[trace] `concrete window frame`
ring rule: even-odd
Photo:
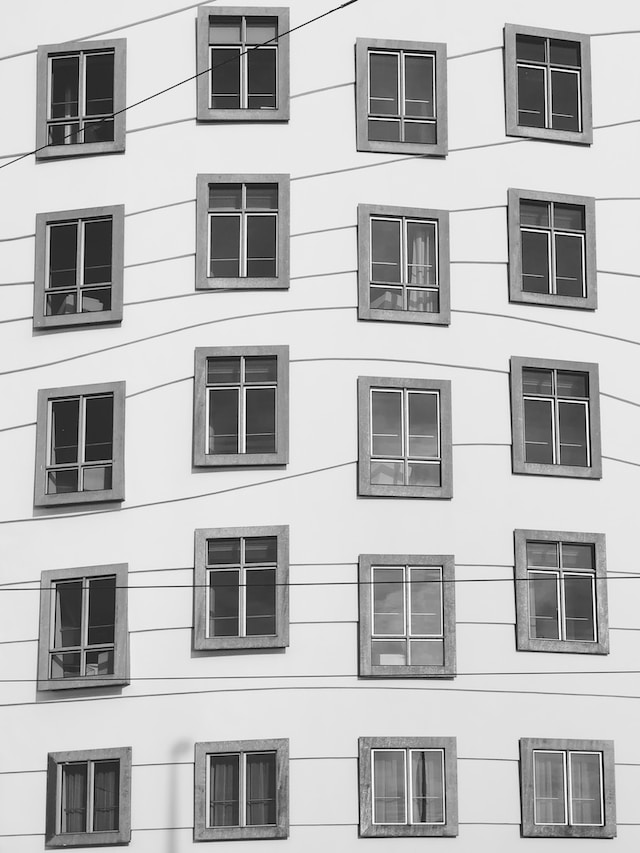
[[[432,325],[450,325],[450,261],[449,238],[449,211],[440,210],[381,205],[358,204],[358,317],[362,320],[374,320]],[[406,239],[404,226],[409,219],[435,223],[436,237],[436,261],[439,302],[439,311],[435,312],[372,308],[370,295],[372,254],[371,221],[374,218],[398,220],[402,225],[401,243],[406,257]],[[403,291],[409,288],[409,284],[402,282]]]
[[[196,27],[197,33],[197,121],[202,122],[288,122],[290,115],[290,72],[289,49],[289,7],[250,6],[228,7],[207,6],[199,8]],[[276,89],[277,105],[275,109],[235,108],[211,108],[210,103],[210,47],[209,34],[210,22],[218,17],[273,17],[277,19],[278,40],[277,45],[277,84]]]
[[[42,389],[38,390],[36,435],[36,461],[34,506],[45,507],[63,505],[123,501],[125,497],[124,480],[125,391],[125,381],[87,385]],[[112,484],[110,489],[88,491],[64,492],[53,494],[47,493],[47,474],[49,469],[48,458],[49,442],[51,426],[51,404],[59,399],[76,398],[82,402],[94,396],[111,396],[113,400],[112,465]],[[87,466],[79,459],[78,464],[79,470]]]
[[[209,347],[197,347],[195,352],[193,460],[194,467],[277,466],[284,466],[288,463],[289,441],[289,347],[285,345],[271,346]],[[207,361],[214,358],[250,357],[273,356],[277,359],[275,416],[276,422],[276,452],[254,453],[241,452],[231,453],[209,453],[207,438]]]
[[[123,314],[124,221],[124,205],[106,206],[36,214],[34,302],[34,328],[39,329],[94,325],[121,322]],[[112,223],[111,250],[111,309],[103,311],[87,312],[78,311],[69,314],[51,315],[45,313],[45,301],[47,290],[47,283],[49,271],[49,236],[51,227],[61,223],[76,224],[81,231],[85,222],[110,219]],[[82,239],[77,239],[77,278],[84,258],[84,245]],[[77,281],[76,288],[78,295],[82,294],[81,283]],[[81,302],[78,298],[76,308]]]
[[[595,198],[569,194],[551,193],[510,188],[508,192],[509,287],[509,298],[512,302],[568,308],[595,310],[597,305],[596,239],[595,234]],[[583,256],[583,272],[585,291],[585,296],[571,296],[554,293],[537,293],[523,290],[522,281],[523,256],[522,251],[522,232],[520,216],[520,202],[528,200],[579,206],[584,208],[585,222]],[[551,243],[557,230],[550,227],[545,229],[549,234]]]
[[[358,494],[362,496],[449,499],[453,497],[452,444],[451,382],[447,380],[363,376],[358,378]],[[372,459],[371,444],[371,391],[389,389],[402,391],[405,395],[412,391],[421,391],[432,392],[438,396],[440,465],[440,485],[375,484],[371,482],[370,468]]]
[[[36,159],[40,160],[124,152],[126,135],[126,38],[118,39],[77,41],[55,44],[40,45],[37,50],[37,68]],[[90,142],[59,144],[48,144],[50,73],[49,60],[56,55],[76,54],[82,57],[93,52],[110,52],[114,53],[113,117],[114,127],[114,140]]]
[[[447,84],[447,47],[445,43],[358,38],[356,44],[356,150],[363,152],[376,152],[412,154],[445,158],[448,152]],[[401,56],[405,54],[424,54],[433,56],[435,76],[435,109],[436,143],[429,143],[402,141],[376,140],[369,139],[368,125],[369,115],[369,55],[371,51],[387,52]],[[400,117],[400,122],[404,120],[403,113]]]
[[[131,747],[112,748],[48,753],[47,770],[46,819],[45,845],[47,849],[91,846],[120,845],[128,844],[131,839],[131,770],[132,752]],[[90,765],[99,761],[119,761],[118,829],[110,831],[96,831],[69,833],[61,832],[60,820],[62,796],[62,768],[67,763],[86,763]]]
[[[455,737],[360,737],[358,766],[359,780],[359,804],[360,808],[359,831],[360,837],[398,838],[403,837],[454,837],[458,835],[457,751]],[[412,750],[437,750],[443,752],[444,792],[444,804],[445,820],[441,823],[419,823],[379,824],[374,822],[372,756],[373,750],[385,750],[404,751],[407,755]]]
[[[517,529],[514,533],[515,559],[516,626],[516,641],[518,651],[570,653],[603,655],[609,653],[609,637],[606,568],[606,538],[604,534],[579,532]],[[561,639],[532,638],[529,631],[530,615],[529,586],[529,571],[527,557],[527,546],[528,542],[549,542],[555,544],[570,544],[587,545],[592,547],[594,560],[594,571],[584,573],[593,577],[594,622],[596,639],[592,641]]]
[[[612,838],[616,837],[615,774],[614,741],[608,740],[520,738],[520,773],[522,818],[521,837],[550,838]],[[569,822],[561,824],[544,824],[535,822],[534,757],[535,751],[550,751],[566,754],[584,752],[601,754],[601,780],[603,821],[601,825],[574,825]]]
[[[38,690],[92,689],[117,686],[125,686],[130,683],[129,668],[128,597],[128,564],[108,564],[104,565],[43,571],[41,577],[38,653]],[[49,664],[52,653],[52,641],[54,622],[55,587],[59,582],[84,581],[90,578],[113,576],[115,580],[114,667],[114,672],[110,675],[67,677],[69,678],[51,678]],[[83,652],[88,647],[82,644]]]
[[[375,678],[454,678],[456,668],[455,578],[455,560],[453,555],[364,554],[359,556],[359,676]],[[442,570],[441,578],[443,665],[386,664],[372,664],[373,618],[372,592],[373,591],[373,567],[380,568],[434,567]],[[408,627],[405,640],[409,642],[411,635]],[[406,591],[406,578],[403,585]]]
[[[289,739],[266,739],[195,743],[195,777],[194,842],[272,839],[283,839],[289,837]],[[209,811],[207,800],[209,787],[209,758],[214,755],[225,754],[237,754],[243,762],[246,754],[270,752],[275,754],[275,776],[276,820],[274,824],[263,825],[211,826],[207,816]],[[246,800],[246,780],[241,777],[239,783],[239,801],[242,806]]]
[[[270,173],[254,174],[244,173],[242,174],[197,174],[196,187],[196,290],[215,290],[226,289],[239,290],[288,289],[290,282],[290,175],[281,173]],[[276,184],[278,189],[277,230],[276,242],[277,262],[277,275],[272,277],[247,276],[215,277],[209,275],[209,187],[217,184]],[[238,215],[245,216],[244,210]]]
[[[194,650],[233,650],[283,648],[289,646],[289,526],[253,526],[222,528],[200,529],[195,530],[194,632]],[[242,540],[274,536],[277,540],[277,556],[275,570],[275,606],[276,632],[272,635],[248,635],[207,637],[207,589],[209,584],[207,562],[207,544],[210,540],[236,538]]]
[[[512,469],[514,474],[527,474],[578,478],[585,479],[602,479],[601,435],[599,395],[599,372],[598,365],[594,363],[522,357],[513,356],[510,360],[510,381],[512,424]],[[523,384],[523,371],[527,368],[584,374],[588,379],[589,394],[586,406],[590,457],[590,464],[586,466],[552,463],[528,462],[525,456],[525,414]]]
[[[506,136],[588,145],[593,143],[591,68],[590,37],[584,34],[511,24],[504,24],[504,63]],[[578,102],[581,118],[581,130],[576,131],[547,127],[534,127],[518,124],[518,62],[516,56],[516,39],[519,35],[546,39],[572,42],[578,44],[580,48],[579,85],[580,92]],[[545,69],[551,69],[552,63],[545,64]],[[546,93],[550,84],[545,82]]]

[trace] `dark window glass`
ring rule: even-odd
[[[521,237],[522,241],[522,287],[525,292],[550,293],[549,268],[549,240],[547,232],[522,231]]]
[[[434,144],[437,142],[436,135],[436,127],[435,123],[420,123],[404,121],[404,141],[409,142],[428,144]]]
[[[368,138],[375,141],[401,141],[401,126],[399,121],[378,121],[369,119],[368,124]]]
[[[78,398],[69,400],[57,400],[52,403],[51,458],[51,464],[59,465],[77,462],[78,458],[78,434],[80,402]]]
[[[115,54],[113,52],[104,54],[86,54],[86,92],[85,96],[86,102],[86,116],[113,114],[114,75],[114,64]]]
[[[85,462],[111,459],[113,454],[113,395],[101,397],[86,397],[85,455]]]
[[[523,35],[516,35],[516,55],[517,59],[527,62],[545,62],[546,56],[545,45],[546,47],[546,39],[539,37]]]
[[[529,600],[530,636],[536,639],[560,639],[559,626],[557,575],[553,573],[529,572],[528,580]]]
[[[94,832],[109,831],[117,831],[119,824],[119,761],[96,761],[94,767],[94,783],[93,828]]]
[[[248,383],[275,383],[277,380],[277,358],[274,356],[248,356],[244,358],[245,364],[245,381]]]
[[[240,755],[210,755],[210,804],[209,823],[211,827],[240,826],[239,805],[239,771]]]
[[[370,112],[375,115],[384,115],[395,116],[399,115],[398,86],[398,55],[391,53],[371,53],[369,54],[370,68]]]
[[[559,402],[558,407],[560,455],[560,464],[583,466],[588,466],[587,439],[587,411],[584,404],[580,403]]]
[[[53,226],[49,228],[49,288],[60,288],[75,287],[77,279],[77,247],[78,227],[77,223],[71,223]]]
[[[241,359],[238,357],[231,357],[229,358],[212,358],[207,360],[207,384],[236,384],[240,382]]]
[[[276,258],[277,224],[275,216],[247,216],[247,277],[276,277]]]
[[[77,117],[79,113],[79,70],[80,56],[71,56],[69,57],[54,57],[51,61],[51,103],[50,114],[52,119]]]
[[[372,456],[402,456],[402,393],[377,392],[373,391],[371,402],[372,426]]]
[[[88,765],[85,761],[84,763],[71,763],[63,765],[62,770],[62,818],[61,833],[67,833],[87,832],[87,787]]]
[[[209,432],[209,453],[215,454],[238,453],[238,397],[239,393],[237,389],[218,389],[210,391]]]
[[[210,573],[210,598],[209,631],[211,637],[239,636],[239,584],[240,580],[239,571],[215,571]]]
[[[276,587],[275,570],[271,568],[253,569],[246,572],[246,636],[267,635],[276,635]]]
[[[578,236],[572,236],[560,234],[556,234],[555,238],[556,252],[556,292],[560,295],[579,297],[583,296],[583,281],[584,277],[583,266],[583,240]]]
[[[246,391],[246,453],[267,453],[276,451],[275,388],[251,388]]]
[[[85,285],[105,283],[111,281],[112,229],[112,218],[86,222],[84,228],[84,281]]]
[[[552,108],[551,127],[555,129],[573,131],[580,131],[579,104],[579,75],[574,73],[551,70],[551,102]]]
[[[239,565],[240,561],[240,538],[231,538],[229,539],[211,539],[207,541],[207,561],[209,565]]]
[[[116,591],[115,576],[111,577],[97,578],[89,580],[89,603],[87,645],[115,643],[115,619]]]
[[[425,55],[421,56],[409,55],[404,57],[405,65],[405,115],[410,117],[433,118],[435,114],[435,107],[433,95],[434,87],[434,57]]]
[[[545,202],[521,199],[520,204],[520,226],[545,227],[549,227],[549,203]]]
[[[540,127],[546,127],[545,114],[545,70],[540,68],[518,67],[518,124],[523,126]]]
[[[241,221],[239,216],[212,216],[210,222],[211,235],[210,240],[210,276],[215,277],[238,277],[240,273],[240,229]]]
[[[371,273],[373,281],[397,283],[401,282],[401,222],[397,220],[389,220],[371,219],[371,241],[372,269]]]
[[[67,648],[81,645],[82,586],[82,580],[69,582],[57,583],[55,589],[54,648]]]
[[[550,62],[554,65],[562,65],[572,67],[579,68],[581,63],[580,50],[580,46],[579,42],[575,42],[563,40],[550,39]]]
[[[276,109],[276,68],[277,58],[276,51],[272,49],[255,50],[248,51],[247,58],[248,90],[247,99],[248,109]]]
[[[212,48],[211,53],[211,107],[215,109],[240,109],[241,54],[239,48]]]
[[[246,820],[248,826],[271,825],[276,824],[276,753],[249,753],[246,757]]]
[[[595,631],[593,605],[593,590],[592,577],[587,575],[581,576],[566,576],[564,582],[566,621],[566,639],[580,641],[595,641]]]
[[[546,400],[524,399],[525,430],[525,462],[553,464],[554,460],[552,421],[553,417],[551,402]]]

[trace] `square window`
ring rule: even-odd
[[[585,35],[510,24],[506,24],[504,30],[505,91],[506,109],[506,135],[555,141],[591,144],[593,139],[591,100],[590,53],[590,37]]]
[[[358,151],[416,154],[445,157],[448,151],[447,130],[447,89],[446,44],[374,39],[356,39],[356,130]]]
[[[119,152],[125,151],[125,96],[126,38],[104,41],[85,41],[39,46],[37,62],[37,119],[36,158],[41,160],[62,157]]]
[[[512,450],[513,473],[600,479],[602,474],[600,434],[599,393],[598,365],[590,363],[511,357]]]
[[[34,328],[44,328],[100,324],[122,321],[123,295],[124,205],[36,214],[36,260],[34,298]]]
[[[194,466],[211,466],[216,467],[239,466],[284,465],[288,462],[288,375],[289,351],[287,346],[229,347],[197,348],[195,352],[194,431]]]
[[[593,309],[597,308],[595,236],[595,198],[589,197],[509,189],[508,194],[509,270],[509,287],[510,301],[570,308]]]
[[[452,677],[456,671],[455,631],[454,557],[449,555],[376,555],[366,554],[359,557],[359,622],[360,676],[381,678],[398,677]]]
[[[35,505],[42,506],[124,500],[124,416],[125,382],[39,390],[38,395],[36,454]]]
[[[614,746],[611,740],[572,740],[521,738],[520,743],[520,757],[522,812],[522,837],[597,838],[613,838],[616,834]]]
[[[359,495],[386,497],[452,498],[451,383],[447,380],[432,380],[374,377],[360,377],[358,381],[359,457],[358,465]]]
[[[289,640],[288,612],[289,544],[288,526],[271,527],[196,529],[195,539],[194,636],[194,648],[200,650],[225,650],[287,647]]]
[[[287,739],[257,740],[195,743],[195,812],[194,841],[214,841],[287,838],[289,833],[289,802],[288,779],[289,744]]]
[[[125,685],[129,683],[129,661],[127,607],[127,593],[128,575],[126,564],[107,565],[47,571],[41,575],[40,622],[38,653],[38,690],[50,690]]]
[[[115,845],[129,843],[131,835],[131,747],[49,753],[47,772],[46,848],[56,848]]]
[[[360,837],[399,837],[458,836],[456,749],[456,739],[451,737],[434,738],[360,737],[359,742]]]
[[[239,175],[208,175],[197,176],[196,290],[225,289],[285,289],[289,287],[289,239],[290,225],[289,202],[289,176],[281,174]]]
[[[211,7],[199,8],[197,25],[197,120],[202,121],[237,121],[250,122],[259,121],[280,122],[289,120],[289,9],[262,7]]]
[[[449,215],[447,211],[359,204],[358,209],[358,235],[359,253],[358,272],[359,294],[358,315],[360,319],[447,325],[450,321],[449,254]]]

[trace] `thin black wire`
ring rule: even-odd
[[[107,121],[112,121],[115,117],[133,108],[160,96],[186,83],[196,79],[231,62],[235,62],[239,57],[286,36],[354,3],[359,0],[346,0],[346,1],[322,14],[273,37],[264,42],[255,45],[247,49],[236,56],[200,71],[193,75],[154,93],[115,112],[97,122],[96,127]],[[1,170],[43,150],[50,147],[50,142],[27,152],[4,164],[0,165]],[[78,131],[73,131],[63,137],[64,140],[76,135]]]

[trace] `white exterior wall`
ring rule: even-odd
[[[5,487],[0,494],[0,851],[32,853],[43,849],[47,752],[118,746],[133,747],[131,853],[181,853],[192,848],[194,742],[283,737],[290,739],[291,837],[269,843],[273,851],[377,848],[375,853],[423,848],[509,851],[533,842],[520,839],[518,740],[523,737],[614,739],[616,747],[618,851],[636,851],[640,842],[637,674],[640,656],[639,581],[624,578],[635,566],[640,423],[637,236],[640,231],[638,15],[631,2],[457,1],[435,5],[419,0],[363,0],[291,35],[291,121],[282,125],[196,124],[194,81],[128,112],[126,154],[34,163],[33,155],[0,171],[0,457]],[[19,5],[7,7],[0,48],[0,81],[4,112],[0,165],[35,146],[36,46],[109,31],[127,39],[127,104],[195,74],[195,7],[132,27],[134,22],[173,11],[169,0]],[[453,680],[357,680],[357,560],[360,553],[455,554],[458,676]],[[195,528],[289,524],[291,555],[290,647],[284,652],[194,653],[192,649],[193,536]],[[286,469],[192,470],[193,357],[196,346],[290,345],[290,462]],[[452,380],[454,496],[451,501],[357,498],[357,379],[360,374]],[[517,528],[602,532],[607,536],[610,653],[608,657],[516,652],[512,532]],[[194,292],[195,177],[206,173],[283,172],[291,174],[291,288],[281,292]],[[131,684],[120,690],[35,692],[40,574],[42,570],[128,562]],[[33,509],[36,397],[39,388],[119,380],[127,380],[125,502],[95,515],[90,508]],[[451,209],[451,325],[444,328],[357,321],[357,203]],[[35,213],[124,203],[125,207],[124,319],[121,326],[33,333],[31,319]],[[444,160],[355,152],[354,46],[356,37],[423,40],[448,43],[449,156]],[[597,362],[600,367],[603,461],[602,481],[512,475],[508,368],[510,355]],[[508,303],[506,205],[508,187],[596,196],[599,309],[594,313]],[[505,138],[502,31],[505,22],[592,34],[636,29],[636,33],[592,38],[594,145],[586,147]],[[457,839],[358,840],[358,736],[457,736],[460,832]],[[328,0],[290,0],[293,28],[332,7]],[[538,843],[551,853],[578,842],[551,839]]]

